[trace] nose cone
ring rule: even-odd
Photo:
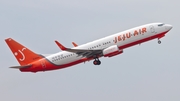
[[[174,27],[173,26],[169,24],[165,24],[165,28],[168,30],[170,30]]]

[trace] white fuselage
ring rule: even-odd
[[[139,40],[147,39],[157,35],[160,34],[167,32],[172,28],[170,25],[166,24],[164,24],[161,26],[162,23],[150,23],[152,24],[148,24],[141,26],[137,27],[121,32],[108,36],[104,38],[99,39],[85,44],[72,48],[73,49],[95,49],[93,50],[100,49],[104,49],[109,47],[113,45],[117,45],[120,49],[120,50],[123,50],[125,48],[122,47],[132,43],[133,45],[138,44],[133,42],[142,42]],[[85,57],[81,56],[79,56],[76,54],[71,52],[63,51],[46,57],[47,60],[56,65],[62,65],[71,63],[79,60]],[[146,41],[141,41],[143,42],[147,41],[145,40]],[[121,47],[123,48],[123,49],[121,49]]]

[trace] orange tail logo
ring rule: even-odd
[[[41,59],[42,57],[38,55],[32,51],[30,50],[26,47],[17,42],[11,38],[9,38],[5,40],[9,47],[19,63],[21,64],[19,65],[26,65],[37,60]]]
[[[26,51],[26,48],[22,48],[22,50],[17,50],[19,51],[14,53],[15,56],[18,56],[18,52],[22,55],[22,58],[19,58],[20,61],[24,61],[25,60],[25,56],[23,52],[25,49]]]

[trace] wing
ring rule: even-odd
[[[55,42],[61,50],[75,53],[79,55],[79,56],[88,57],[86,58],[98,56],[102,56],[102,51],[104,50],[94,50],[80,49],[73,49],[64,47],[62,44],[57,41],[55,41]]]

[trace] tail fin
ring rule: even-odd
[[[20,65],[26,65],[34,61],[38,60],[42,58],[41,56],[33,52],[24,46],[17,42],[11,38],[7,38],[9,39],[5,39],[5,40],[12,52],[16,58]]]

